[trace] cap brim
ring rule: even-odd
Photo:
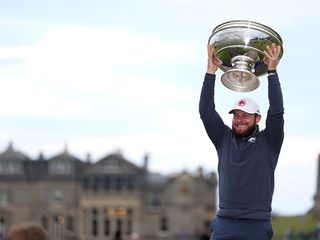
[[[245,112],[249,114],[253,114],[262,115],[260,113],[254,112],[248,112],[241,109],[233,109],[231,110],[227,113],[232,114],[234,113],[234,110],[239,110]]]

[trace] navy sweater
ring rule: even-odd
[[[223,217],[261,219],[270,219],[271,215],[271,206],[274,189],[274,173],[277,163],[284,136],[283,128],[284,122],[283,115],[284,111],[282,94],[279,79],[277,74],[268,76],[268,89],[269,107],[266,122],[266,128],[260,132],[258,126],[256,131],[251,136],[244,138],[238,138],[233,134],[232,129],[225,124],[215,109],[214,95],[215,75],[206,73],[201,93],[199,108],[200,115],[208,135],[215,147],[218,155],[219,191],[219,208],[218,215]]]

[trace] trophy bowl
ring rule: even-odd
[[[214,28],[210,37],[209,42],[214,48],[218,56],[223,62],[220,68],[224,73],[221,78],[221,80],[224,86],[234,91],[243,92],[252,91],[259,87],[260,83],[258,77],[267,73],[267,66],[263,63],[264,54],[264,50],[273,43],[280,45],[281,51],[279,56],[279,60],[282,57],[283,53],[282,39],[278,33],[269,27],[256,22],[245,20],[235,20],[223,23]]]

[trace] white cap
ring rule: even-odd
[[[233,109],[228,113],[233,113],[234,110],[241,110],[247,113],[252,114],[256,114],[260,115],[260,109],[258,104],[255,100],[248,98],[244,98],[240,99],[235,103]]]

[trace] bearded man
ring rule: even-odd
[[[272,238],[273,234],[271,219],[271,207],[274,188],[274,175],[284,136],[283,128],[284,124],[284,113],[282,92],[277,71],[277,66],[279,62],[280,46],[273,44],[266,49],[263,61],[268,68],[268,91],[269,107],[267,115],[265,129],[260,130],[258,124],[261,119],[260,106],[251,98],[242,98],[236,102],[229,113],[233,114],[232,129],[225,124],[215,108],[214,89],[216,77],[215,73],[222,63],[216,54],[214,48],[208,43],[208,60],[207,71],[202,87],[199,108],[200,115],[207,133],[215,147],[218,155],[219,197],[219,209],[216,217],[211,224],[211,240],[268,240]]]

